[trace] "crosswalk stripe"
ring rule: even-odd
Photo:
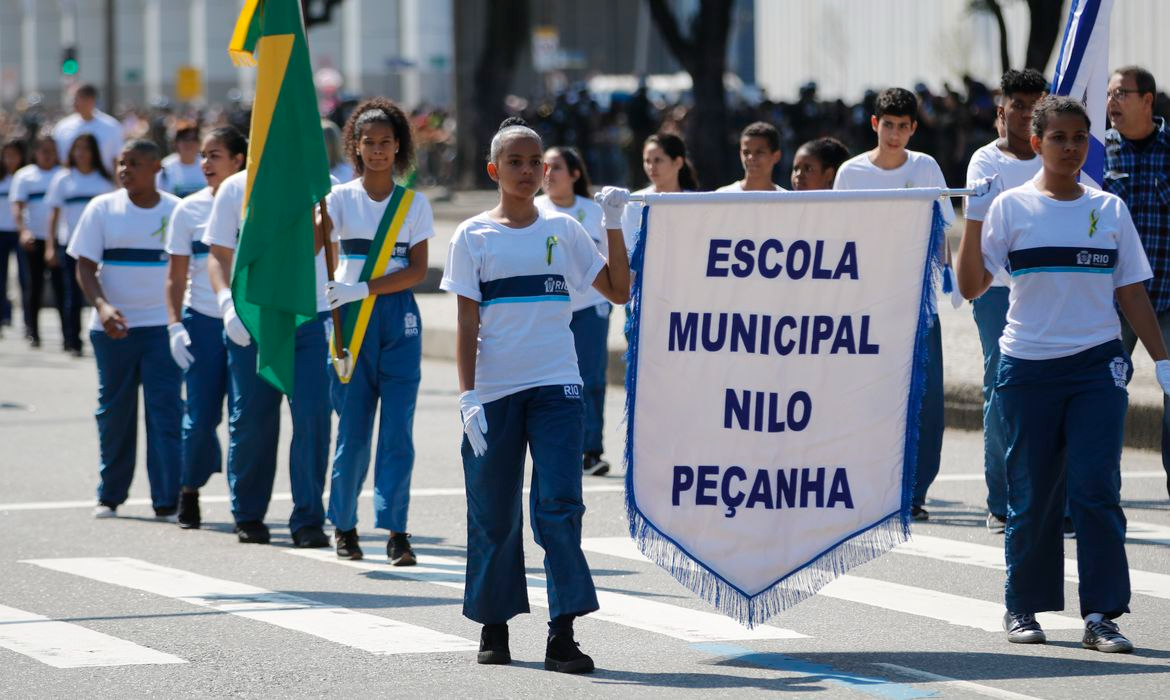
[[[56,668],[106,667],[110,666],[187,663],[184,659],[80,626],[48,618],[38,614],[0,605],[0,646]]]
[[[9,503],[0,503],[0,512],[9,512],[92,508],[97,504],[93,499],[85,500],[49,501]],[[411,498],[442,497],[464,496],[465,491],[464,487],[419,487],[411,490]],[[589,484],[583,487],[583,493],[620,493],[624,491],[624,482],[613,479],[614,483]],[[200,495],[201,504],[221,504],[230,502],[230,495]],[[150,498],[132,498],[127,500],[120,507],[149,506],[153,503]],[[270,502],[286,502],[292,500],[292,494],[288,492],[278,492],[272,494]],[[373,490],[364,490],[358,496],[362,498],[372,498]],[[322,496],[327,500],[329,495],[327,490]],[[524,488],[524,494],[528,493],[530,489]]]
[[[300,632],[379,655],[466,651],[478,648],[471,640],[383,617],[359,612],[293,595],[275,592],[249,585],[205,576],[182,570],[160,566],[133,558],[114,557],[110,558],[74,558],[29,560],[25,563],[114,585],[146,592]]]
[[[1130,540],[1154,544],[1166,545],[1170,545],[1170,527],[1149,523],[1129,521],[1127,525],[1126,538]]]
[[[902,674],[920,681],[931,682],[938,686],[966,691],[987,697],[996,698],[1000,700],[1040,700],[1039,698],[1014,692],[991,686],[979,684],[896,664],[879,662],[872,665]]]
[[[819,590],[818,595],[867,605],[987,631],[1002,631],[1003,605],[938,591],[862,577],[844,575]],[[584,538],[581,544],[584,550],[632,560],[648,561],[629,538],[622,537]],[[1049,613],[1041,613],[1036,617],[1044,627],[1050,629],[1080,629],[1083,625],[1081,620]]]
[[[894,553],[1002,571],[1006,569],[1003,548],[929,536],[914,535],[911,540],[893,549]],[[1170,575],[1130,569],[1131,590],[1136,593],[1164,599],[1170,599]],[[1065,580],[1078,583],[1077,564],[1074,559],[1064,559]]]
[[[600,609],[588,617],[692,642],[747,640],[792,639],[806,637],[796,632],[771,626],[759,626],[750,630],[724,616],[677,606],[617,592],[597,590]],[[464,588],[466,561],[460,558],[420,555],[421,564],[411,567],[390,567],[384,555],[369,555],[362,561],[339,560],[332,552],[316,550],[286,550],[289,554],[366,571],[377,571],[408,579],[428,582],[460,590]],[[538,576],[527,576],[528,596],[531,604],[548,608],[546,580]]]
[[[977,472],[939,474],[934,480],[934,482],[984,482],[986,477],[983,471]],[[1163,471],[1123,471],[1121,474],[1122,479],[1138,479],[1165,478],[1167,474]]]

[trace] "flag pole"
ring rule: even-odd
[[[324,221],[328,215],[326,201],[323,197],[319,202],[319,216],[314,217],[314,224],[317,237],[322,240],[325,257],[327,280],[333,282],[336,261],[332,243],[324,234]],[[332,308],[331,315],[333,324],[334,364],[334,368],[341,376],[349,359],[348,352],[343,344],[342,333],[341,313],[339,308]]]
[[[979,196],[981,193],[979,188],[974,187],[962,188],[940,189],[938,194],[939,198],[962,197]],[[640,194],[632,194],[628,197],[630,202],[646,202],[646,195]]]

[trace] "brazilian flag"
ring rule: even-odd
[[[228,51],[236,65],[256,65],[257,73],[247,165],[247,184],[233,274],[232,289],[236,311],[257,345],[259,375],[285,394],[292,394],[294,387],[294,352],[297,326],[316,317],[317,280],[315,272],[314,205],[330,191],[330,179],[299,0],[247,0],[236,25]]]

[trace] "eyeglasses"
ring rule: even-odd
[[[1141,91],[1137,89],[1117,88],[1106,93],[1107,99],[1112,99],[1119,102],[1124,100],[1128,94],[1135,93],[1140,93]]]

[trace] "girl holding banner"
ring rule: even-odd
[[[591,289],[581,295],[570,289],[571,329],[574,339],[579,368],[583,382],[585,417],[583,471],[585,475],[602,476],[609,472],[610,464],[602,458],[605,390],[608,353],[607,345],[611,305],[597,290]],[[601,209],[591,198],[588,174],[581,156],[573,148],[553,147],[545,152],[544,194],[535,199],[536,206],[546,211],[554,211],[571,216],[581,223],[603,256],[609,255]]]
[[[451,242],[441,288],[459,296],[456,359],[461,390],[460,409],[465,431],[462,448],[468,506],[468,557],[463,614],[482,624],[478,663],[510,664],[507,621],[529,610],[524,568],[521,497],[526,447],[533,457],[530,513],[535,540],[544,550],[551,616],[544,668],[558,672],[581,673],[593,671],[593,660],[581,652],[573,637],[573,618],[598,610],[597,596],[580,543],[583,512],[581,456],[583,411],[581,384],[570,325],[570,288],[582,294],[592,286],[613,303],[624,304],[630,295],[630,273],[619,221],[630,192],[610,187],[602,191],[603,220],[612,262],[607,263],[580,224],[568,215],[540,210],[533,202],[544,172],[541,138],[521,120],[508,119],[492,140],[487,173],[499,185],[499,205],[460,224]]]
[[[1085,623],[1082,646],[1104,652],[1131,652],[1134,647],[1112,620],[1129,611],[1130,586],[1125,547],[1126,520],[1120,504],[1120,464],[1131,364],[1121,344],[1115,301],[1156,363],[1157,378],[1164,391],[1170,394],[1170,363],[1144,284],[1152,272],[1128,209],[1117,196],[1079,185],[1078,178],[1089,151],[1090,120],[1081,102],[1071,98],[1050,96],[1039,101],[1033,113],[1031,145],[1043,162],[1036,178],[995,198],[984,221],[981,239],[963,232],[958,265],[958,284],[966,299],[979,298],[1000,270],[1010,270],[1010,297],[1006,328],[1002,335],[995,398],[1002,412],[1007,448],[1008,514],[1006,532],[1007,581],[1004,626],[1010,643],[1043,643],[1047,639],[1034,614],[1064,608],[1062,521],[1066,496],[1078,537],[1080,611]]]
[[[328,513],[334,526],[337,556],[348,559],[362,559],[357,532],[357,502],[369,464],[375,416],[381,403],[374,471],[375,527],[391,531],[386,552],[392,566],[408,566],[417,563],[406,530],[414,452],[412,434],[414,413],[421,374],[421,326],[412,288],[424,280],[427,268],[428,240],[434,236],[432,209],[426,197],[394,183],[394,171],[404,172],[413,160],[413,139],[408,119],[396,103],[377,97],[356,107],[344,129],[344,148],[359,178],[333,188],[326,200],[325,230],[341,249],[336,281],[326,284],[330,308],[343,307],[341,338],[352,362],[331,376],[333,406],[339,417]]]

